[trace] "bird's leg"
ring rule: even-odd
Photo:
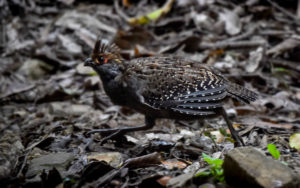
[[[145,124],[141,126],[131,127],[116,128],[106,129],[98,129],[87,132],[86,135],[88,135],[96,133],[111,133],[110,135],[105,137],[101,140],[101,144],[106,142],[108,140],[114,138],[118,136],[123,135],[128,132],[138,131],[143,130],[151,129],[155,124],[155,118],[147,116],[145,116]]]
[[[233,126],[227,115],[227,114],[224,108],[222,108],[221,107],[220,112],[222,116],[225,120],[228,127],[231,133],[232,137],[236,142],[237,146],[245,146],[244,142],[243,141],[233,127]]]

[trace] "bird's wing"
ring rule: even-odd
[[[148,58],[146,63],[144,59],[137,59],[131,66],[133,67],[128,69],[127,74],[129,75],[134,73],[130,71],[134,71],[135,78],[143,83],[138,94],[142,97],[142,102],[153,108],[170,110],[185,114],[196,115],[210,115],[215,113],[214,109],[221,107],[223,99],[227,96],[226,86],[226,81],[221,77],[208,68],[194,62],[179,60],[177,58],[161,57],[158,60],[156,56],[151,59]]]

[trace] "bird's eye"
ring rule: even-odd
[[[103,63],[104,59],[103,56],[99,56],[98,59],[99,63]]]

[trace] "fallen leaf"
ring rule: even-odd
[[[170,160],[172,161],[161,161],[161,162],[165,168],[171,170],[175,168],[179,169],[183,169],[184,168],[188,165],[187,164],[180,161],[174,161]]]
[[[267,55],[275,54],[274,55],[276,56],[283,53],[284,52],[288,50],[293,49],[298,46],[300,45],[300,40],[298,40],[294,38],[288,38],[267,51]]]
[[[293,126],[292,124],[284,123],[277,123],[262,121],[261,119],[253,117],[247,117],[249,118],[244,118],[238,123],[245,125],[259,127],[264,129],[275,128],[287,129],[291,129]]]
[[[155,165],[161,164],[162,157],[161,156],[158,152],[155,152],[150,154],[138,157],[132,158],[129,159],[125,161],[124,166],[129,167],[145,167]]]
[[[94,160],[100,161],[104,161],[111,165],[111,166],[115,167],[119,167],[122,162],[122,157],[120,153],[118,152],[109,152],[105,153],[98,153],[90,155],[87,157],[89,161]]]
[[[245,68],[247,72],[252,73],[256,71],[260,66],[261,61],[263,60],[264,54],[264,49],[262,47],[258,47],[255,51],[250,52],[248,62],[247,60],[247,64]]]
[[[294,148],[298,150],[300,150],[300,133],[294,133],[294,134],[290,136],[290,140],[289,141],[290,147]]]
[[[157,20],[170,11],[175,0],[168,0],[163,7],[147,14],[147,15],[142,16],[138,17],[132,18],[129,19],[129,23],[133,25],[137,24],[144,25],[142,24],[147,24],[151,21],[155,21]]]
[[[225,9],[225,11],[220,13],[220,20],[224,21],[225,23],[225,28],[226,32],[230,35],[235,35],[241,32],[242,25],[238,16],[234,11],[229,10]]]
[[[171,176],[164,176],[158,179],[157,180],[158,183],[165,187],[166,187],[168,183],[171,178]]]
[[[221,134],[221,132],[217,130],[218,131],[214,131],[210,132],[210,134],[215,136],[215,142],[218,143],[222,143],[224,140],[224,136],[225,135]]]

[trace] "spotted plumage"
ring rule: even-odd
[[[223,114],[224,111],[222,107],[224,100],[228,97],[232,97],[240,101],[248,103],[257,99],[257,94],[239,85],[230,82],[214,69],[197,62],[177,56],[161,56],[138,58],[129,61],[122,59],[118,49],[115,45],[105,45],[99,41],[97,41],[91,58],[86,60],[86,65],[93,67],[101,77],[106,92],[113,102],[116,104],[130,107],[144,114],[148,120],[152,120],[153,123],[156,118],[187,119],[194,119]],[[149,128],[154,126],[149,124],[143,127]]]

